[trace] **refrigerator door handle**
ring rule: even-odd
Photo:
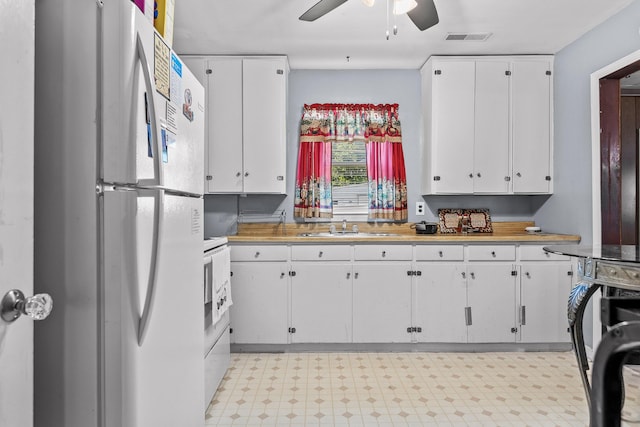
[[[162,143],[158,135],[157,117],[155,109],[154,88],[152,84],[150,68],[139,33],[137,34],[136,41],[136,50],[138,59],[140,62],[143,73],[147,95],[150,122],[153,156],[154,179],[140,180],[138,186],[146,186],[163,187]]]
[[[147,329],[153,306],[156,284],[158,277],[160,246],[160,237],[163,232],[163,223],[164,201],[165,194],[164,190],[160,189],[156,191],[155,200],[153,244],[151,258],[151,264],[149,274],[149,278],[143,311],[138,326],[138,345],[142,346]]]

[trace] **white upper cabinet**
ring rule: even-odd
[[[288,65],[286,57],[231,57],[201,56],[187,58],[185,62],[201,69],[200,74],[207,93],[208,110],[205,178],[206,193],[267,193],[284,194],[286,190],[286,116]]]
[[[422,194],[526,194],[551,193],[552,115],[551,79],[552,56],[488,57],[431,57],[422,69],[423,145],[423,161]]]
[[[434,63],[430,75],[432,79],[431,116],[431,124],[430,129],[432,137],[429,153],[426,159],[427,169],[432,171],[426,179],[431,186],[433,193],[473,193],[473,185],[474,99],[475,71],[475,63],[471,61],[457,61],[453,62]]]
[[[473,193],[505,193],[509,191],[509,67],[509,63],[505,61],[477,61],[476,65],[475,94],[475,123],[473,159],[474,168],[473,187]]]
[[[513,159],[513,193],[552,193],[552,187],[552,107],[552,90],[551,61],[520,60],[513,62],[512,83],[512,117]]]

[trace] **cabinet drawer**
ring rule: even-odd
[[[515,246],[511,245],[470,245],[468,248],[468,252],[469,260],[474,261],[488,261],[492,260],[509,261],[515,260]]]
[[[463,246],[439,245],[420,245],[416,247],[416,260],[419,261],[463,261],[464,255]]]
[[[343,260],[350,261],[351,259],[352,250],[351,246],[345,245],[341,245],[337,246],[333,245],[316,245],[308,246],[292,246],[291,250],[292,260],[297,261],[303,260],[310,261],[328,261]]]
[[[560,261],[568,261],[570,258],[567,256],[545,252],[543,249],[544,245],[521,245],[519,249],[520,251],[520,260],[525,261],[547,260]]]
[[[354,256],[355,260],[412,260],[412,246],[407,246],[403,245],[399,246],[393,245],[356,245],[354,248]]]
[[[288,246],[269,246],[265,245],[263,246],[231,246],[231,261],[286,261],[288,258]]]

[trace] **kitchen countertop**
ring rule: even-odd
[[[230,243],[362,243],[405,243],[409,244],[420,243],[457,243],[461,244],[478,242],[487,243],[548,243],[552,242],[572,244],[580,242],[580,236],[574,235],[541,232],[531,233],[525,231],[525,227],[534,226],[534,222],[493,222],[493,233],[478,233],[460,234],[440,233],[428,235],[417,235],[414,229],[410,228],[411,223],[395,224],[387,223],[381,224],[358,222],[349,222],[347,229],[351,230],[352,224],[357,224],[361,233],[391,233],[397,235],[387,236],[369,236],[365,237],[345,236],[336,237],[326,236],[299,236],[300,233],[312,233],[327,232],[331,224],[325,223],[299,224],[295,223],[278,224],[268,223],[250,223],[238,225],[238,235],[227,236]],[[339,230],[342,224],[336,224]]]

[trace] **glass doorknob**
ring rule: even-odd
[[[53,306],[53,300],[51,296],[45,293],[39,294],[26,298],[20,290],[15,289],[7,292],[0,303],[0,316],[7,322],[13,322],[23,314],[35,320],[43,320],[51,313]]]

